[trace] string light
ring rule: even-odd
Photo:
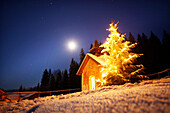
[[[101,86],[104,85],[110,84],[107,78],[110,77],[118,77],[123,79],[121,80],[127,80],[126,78],[127,75],[130,76],[134,75],[143,69],[143,65],[142,64],[137,66],[136,67],[140,68],[138,69],[133,71],[129,73],[128,74],[129,69],[134,67],[136,66],[132,65],[133,61],[142,54],[139,55],[134,53],[130,53],[129,50],[134,47],[135,47],[137,43],[132,44],[131,45],[129,41],[124,41],[125,39],[125,34],[123,35],[119,33],[118,34],[117,28],[118,30],[117,24],[119,23],[113,24],[115,23],[111,23],[109,29],[106,30],[110,31],[110,33],[106,39],[106,42],[99,47],[101,47],[105,48],[100,52],[105,54],[102,56],[105,58],[105,62],[103,67],[102,67],[100,71],[102,74],[102,78],[97,80],[97,84],[98,82]],[[105,53],[105,52],[109,53],[108,55],[106,54]]]

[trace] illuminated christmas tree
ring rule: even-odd
[[[144,68],[142,64],[136,65],[134,65],[134,61],[135,61],[137,57],[141,56],[143,54],[137,54],[130,52],[131,49],[135,47],[137,43],[135,43],[131,44],[129,41],[125,41],[125,35],[120,34],[117,30],[118,29],[117,24],[119,23],[114,24],[113,22],[111,25],[110,23],[110,28],[106,30],[110,31],[110,33],[107,38],[105,43],[100,46],[104,48],[101,52],[101,53],[105,53],[103,56],[105,60],[105,64],[103,65],[102,66],[101,71],[102,75],[102,79],[101,80],[97,80],[97,84],[99,87],[104,86],[116,84],[122,84],[126,82],[131,82],[131,80],[135,78],[137,79],[141,79],[145,76],[139,75],[138,74],[139,72],[143,70],[143,68]]]

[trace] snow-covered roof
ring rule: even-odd
[[[105,61],[104,57],[102,56],[96,57],[98,56],[92,55],[94,54],[87,53],[81,65],[80,66],[79,70],[77,71],[76,75],[81,75],[85,66],[87,63],[89,59],[91,59],[95,61],[97,63],[101,65],[104,65]]]
[[[87,53],[87,55],[88,55],[94,60],[102,65],[104,64],[105,60],[102,56],[96,57],[98,56],[92,55],[94,54]]]

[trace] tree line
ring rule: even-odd
[[[56,70],[55,69],[53,73],[51,73],[51,69],[49,69],[49,72],[46,68],[45,71],[44,70],[43,75],[41,81],[40,90],[55,90],[68,89],[81,88],[81,76],[77,76],[76,74],[79,68],[79,67],[85,56],[85,54],[83,48],[82,48],[80,52],[80,61],[78,64],[72,57],[70,65],[69,70],[65,69],[64,71],[59,70],[61,69]]]
[[[51,69],[45,69],[42,76],[41,81],[41,83],[38,83],[37,86],[36,86],[32,88],[27,89],[27,91],[30,90],[43,91],[52,90],[50,91],[54,90],[71,89],[77,88],[81,88],[81,76],[77,76],[76,74],[85,56],[85,54],[83,48],[82,48],[80,52],[80,60],[79,64],[78,62],[76,62],[72,57],[70,65],[69,70],[65,69],[66,70],[62,71],[60,69],[54,70],[52,73]],[[19,91],[26,91],[26,89],[22,87],[22,84],[19,89]]]
[[[135,63],[142,64],[143,64],[145,68],[142,74],[148,75],[149,74],[156,73],[166,69],[170,68],[170,53],[169,55],[170,49],[170,36],[164,29],[163,33],[163,37],[162,38],[158,38],[153,32],[151,32],[149,38],[143,33],[141,35],[139,34],[138,33],[137,38],[136,42],[135,39],[131,32],[129,34],[128,38],[125,39],[131,42],[132,43],[138,42],[136,43],[138,43],[136,47],[131,50],[135,53],[141,54],[144,54],[140,57],[139,57]],[[161,39],[163,40],[160,40]]]

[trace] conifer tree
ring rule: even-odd
[[[49,74],[46,68],[45,71],[44,70],[43,75],[41,81],[41,89],[44,90],[48,90],[49,80]]]
[[[150,73],[154,73],[158,72],[162,70],[161,68],[162,64],[161,58],[162,54],[162,45],[158,37],[157,37],[152,31],[148,41],[149,53],[148,58],[149,56],[149,61],[148,59],[149,64],[148,68],[150,72]]]
[[[56,77],[55,86],[56,89],[61,89],[61,86],[62,74],[60,69],[58,69],[56,73]]]
[[[63,75],[63,88],[66,89],[68,88],[68,76],[67,69],[65,69]]]
[[[128,41],[132,42],[130,43],[135,43],[135,41],[134,37],[131,33],[130,31],[129,34]]]
[[[170,68],[170,59],[169,61],[170,55],[169,53],[170,49],[170,36],[164,29],[163,34],[163,40],[162,38],[163,46],[163,56],[162,54],[163,58],[162,57],[163,61],[165,67],[163,68],[167,69]]]
[[[50,82],[52,74],[51,71],[51,69],[49,69],[49,82]]]
[[[137,54],[130,52],[129,51],[136,46],[136,43],[131,44],[129,41],[123,41],[125,40],[124,37],[126,35],[123,35],[117,32],[117,24],[112,23],[111,25],[110,23],[110,28],[106,30],[110,31],[110,33],[107,38],[105,43],[99,47],[103,47],[102,53],[107,52],[110,54],[108,55],[104,54],[103,56],[105,60],[105,64],[103,65],[102,66],[101,70],[102,76],[102,80],[97,80],[97,84],[99,87],[104,86],[116,84],[122,84],[126,82],[134,82],[134,79],[140,79],[144,76],[136,74],[139,72],[143,69],[143,64],[135,65],[133,63],[137,57],[141,56],[141,54]]]
[[[50,90],[54,90],[55,88],[55,78],[53,74],[51,74],[50,85]]]
[[[85,56],[85,54],[83,48],[82,48],[80,52],[80,62],[79,64],[80,66]]]
[[[76,75],[76,73],[79,67],[77,62],[73,60],[75,59],[72,58],[69,70],[69,74],[71,78],[72,76]]]
[[[71,88],[75,88],[78,81],[76,73],[77,73],[79,66],[77,62],[75,61],[74,61],[73,57],[70,64],[69,73],[69,78],[70,76],[69,80],[69,84]]]
[[[23,90],[22,84],[19,89],[19,92],[22,92]]]

